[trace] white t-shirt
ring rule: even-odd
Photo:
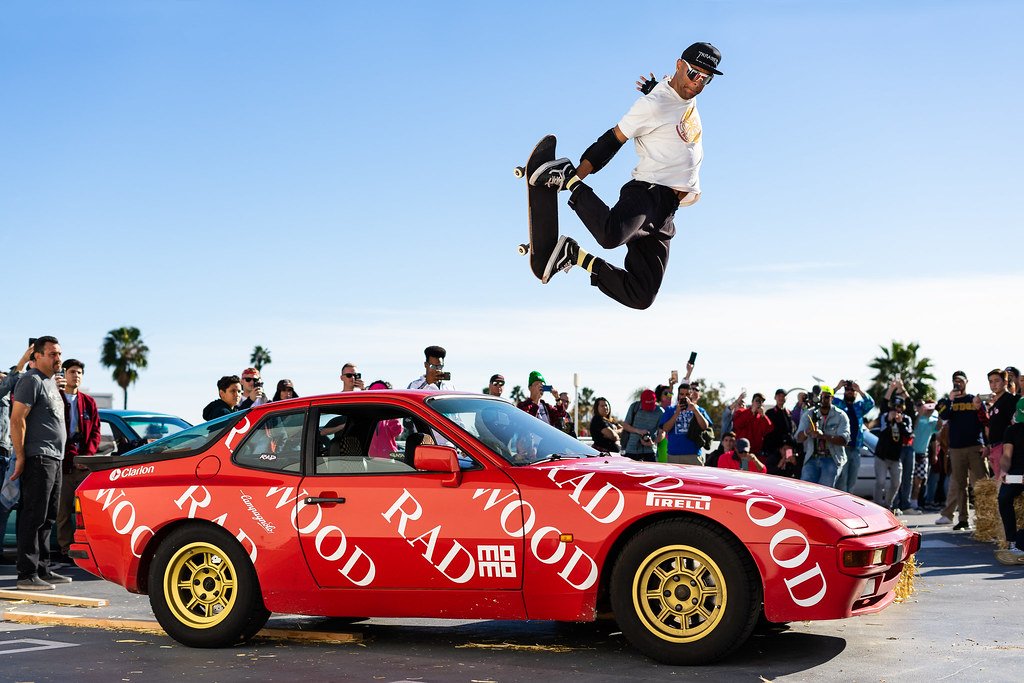
[[[424,375],[419,378],[409,383],[407,389],[414,390],[419,390],[443,392],[456,391],[454,385],[447,381],[440,381],[436,384],[428,384]]]
[[[617,125],[625,137],[633,139],[639,162],[631,175],[638,181],[658,184],[689,193],[679,205],[686,206],[696,203],[700,195],[699,171],[703,158],[702,127],[695,99],[685,100],[673,89],[665,78],[649,94],[638,99]]]

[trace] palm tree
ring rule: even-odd
[[[112,369],[112,378],[122,389],[124,393],[124,409],[127,409],[127,393],[129,385],[134,384],[138,379],[138,370],[148,367],[148,358],[149,348],[143,343],[140,330],[135,327],[122,327],[109,331],[102,344],[100,361],[103,366]]]
[[[263,367],[272,363],[270,354],[270,350],[258,345],[254,347],[254,348],[250,358],[251,365],[261,372]]]
[[[889,348],[880,345],[882,355],[872,360],[868,367],[878,371],[868,392],[876,401],[886,393],[890,381],[899,375],[913,399],[921,398],[926,401],[935,400],[935,388],[930,384],[936,379],[929,369],[933,364],[929,358],[918,358],[919,344],[915,342],[907,344],[893,340]]]
[[[518,403],[524,400],[526,397],[521,386],[516,384],[512,389],[510,396],[510,398],[513,402]]]

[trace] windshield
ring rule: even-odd
[[[132,416],[123,418],[128,425],[139,437],[147,442],[151,442],[178,433],[192,426],[187,422],[177,417],[165,416]]]
[[[235,412],[205,423],[186,429],[133,450],[125,454],[134,456],[163,454],[172,455],[181,455],[201,450],[218,438],[229,427],[235,423],[244,411]]]
[[[455,423],[491,451],[513,465],[525,465],[562,456],[574,457],[597,456],[599,452],[557,429],[502,400],[471,397],[431,397],[427,403],[429,407]]]

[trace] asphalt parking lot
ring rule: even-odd
[[[408,681],[533,681],[548,678],[595,681],[629,680],[930,681],[949,680],[992,681],[1019,680],[1016,670],[1024,650],[1018,606],[1024,598],[1024,567],[1004,567],[994,562],[991,545],[974,542],[967,533],[933,525],[934,515],[906,519],[909,526],[924,533],[915,596],[876,615],[830,622],[806,622],[758,632],[747,645],[725,661],[710,667],[682,668],[659,665],[629,648],[613,622],[587,625],[524,622],[373,619],[355,622],[275,614],[267,627],[292,632],[293,638],[259,637],[247,645],[220,650],[199,650],[182,647],[163,634],[118,629],[120,619],[154,623],[148,600],[73,568],[74,583],[57,591],[62,595],[108,599],[110,605],[96,608],[62,607],[7,601],[0,603],[6,620],[0,624],[0,671],[18,673],[7,680],[29,681],[190,680],[278,680],[319,677],[324,680]],[[107,623],[107,627],[29,625],[7,620],[10,612],[50,620],[66,617]],[[0,587],[13,586],[14,567],[0,566]],[[303,642],[311,633],[339,634],[352,642],[330,642],[330,635]]]

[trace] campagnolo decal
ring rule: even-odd
[[[516,578],[515,545],[479,545],[477,549],[477,556],[478,576],[486,578],[490,577],[503,578]]]
[[[155,467],[151,465],[143,465],[139,466],[133,466],[112,470],[109,476],[109,480],[113,482],[119,479],[139,476],[151,474],[155,471]]]
[[[273,534],[276,528],[276,526],[267,521],[252,502],[252,496],[241,492],[240,499],[252,515],[252,519],[269,533]]]
[[[803,532],[793,527],[781,526],[774,534],[769,543],[769,558],[782,570],[793,570],[793,575],[782,578],[793,602],[800,607],[810,607],[819,603],[824,597],[827,591],[827,582],[819,563],[815,562],[812,567],[808,563],[810,552],[810,542]],[[747,498],[745,508],[748,519],[757,526],[768,529],[781,525],[784,521],[788,511],[785,505],[770,495],[751,487],[732,485],[725,488]],[[787,549],[792,549],[793,540],[802,546],[798,552],[780,558],[778,551],[781,544],[788,542]]]
[[[706,511],[710,510],[711,500],[710,496],[691,494],[668,493],[648,492],[646,496],[646,506],[651,507],[696,510],[701,510]]]
[[[560,541],[561,531],[555,526],[545,526],[538,528],[536,511],[530,503],[520,499],[517,490],[504,491],[497,489],[476,489],[472,499],[483,499],[483,511],[500,506],[499,523],[504,533],[513,538],[529,538],[529,551],[542,564],[559,567],[557,574],[563,581],[576,590],[590,589],[598,580],[598,568],[594,559],[577,545],[572,545],[572,553],[566,558],[567,544]],[[551,552],[541,552],[545,546],[555,549]],[[521,527],[514,526],[521,521]]]

